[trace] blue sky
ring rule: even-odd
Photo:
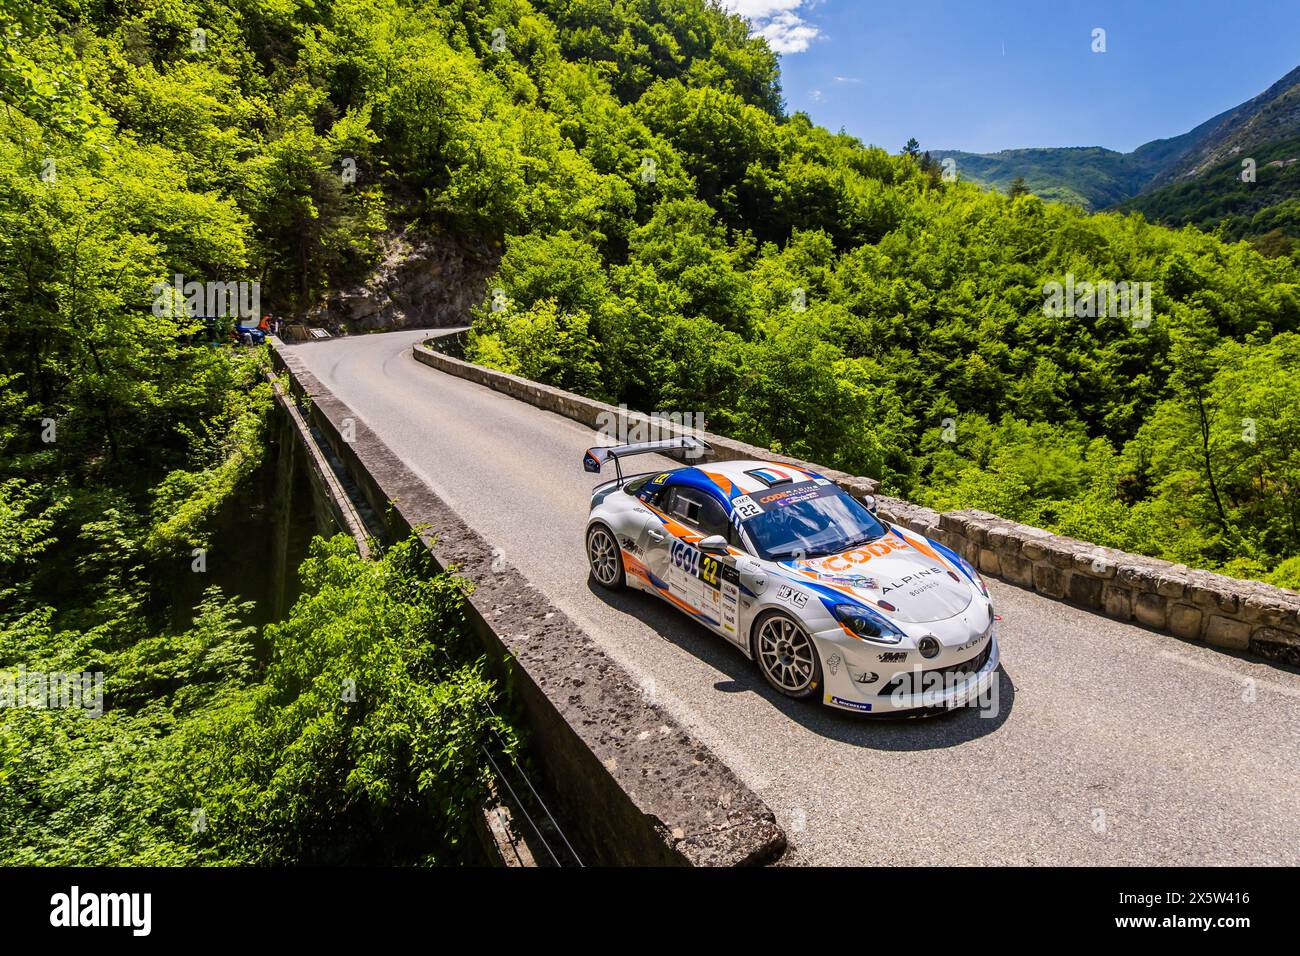
[[[782,81],[788,111],[806,111],[817,123],[897,152],[911,135],[925,148],[951,148],[982,152],[1014,147],[1099,145],[1126,152],[1152,139],[1176,135],[1262,91],[1300,63],[1300,0],[1130,0],[1123,2],[1068,0],[918,0],[723,0],[723,5],[746,15],[781,55]],[[1105,29],[1106,52],[1093,53],[1093,29]]]

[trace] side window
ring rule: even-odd
[[[711,496],[707,496],[701,510],[698,525],[705,535],[720,535],[730,540],[731,524],[722,505]]]
[[[664,487],[664,483],[672,472],[650,473],[635,479],[624,486],[627,492],[634,495],[644,502],[663,509],[669,498],[672,489]]]
[[[663,506],[668,513],[692,526],[696,526],[701,503],[697,493],[687,488],[674,487],[669,490]]]
[[[715,498],[706,492],[691,488],[677,487],[668,490],[668,495],[664,503],[664,509],[683,522],[698,530],[705,536],[719,534],[731,540],[732,529],[724,508]]]

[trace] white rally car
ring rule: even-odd
[[[594,488],[585,546],[594,580],[606,588],[634,587],[661,597],[755,658],[766,680],[782,694],[799,699],[818,697],[829,706],[878,715],[959,706],[988,693],[999,664],[995,617],[986,586],[971,564],[941,544],[877,518],[874,500],[856,498],[819,474],[789,465],[750,460],[705,463],[624,477],[620,459],[650,452],[686,460],[702,459],[710,449],[703,442],[688,437],[587,450],[583,467],[594,473],[612,459],[619,476]]]

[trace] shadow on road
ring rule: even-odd
[[[857,746],[886,751],[918,751],[951,747],[988,735],[1004,724],[1014,704],[1015,684],[1004,668],[999,670],[997,693],[986,717],[977,706],[912,717],[872,717],[834,709],[809,701],[794,701],[780,694],[766,683],[754,662],[745,657],[741,650],[651,595],[638,591],[609,592],[598,586],[588,577],[587,588],[601,602],[651,628],[659,636],[729,677],[713,685],[722,694],[754,693],[790,719],[822,737]]]

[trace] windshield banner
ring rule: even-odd
[[[841,493],[840,489],[827,479],[815,479],[786,486],[766,489],[763,492],[738,496],[731,501],[734,512],[741,521],[747,521],[765,512],[770,512],[789,505],[820,498],[836,496]]]

